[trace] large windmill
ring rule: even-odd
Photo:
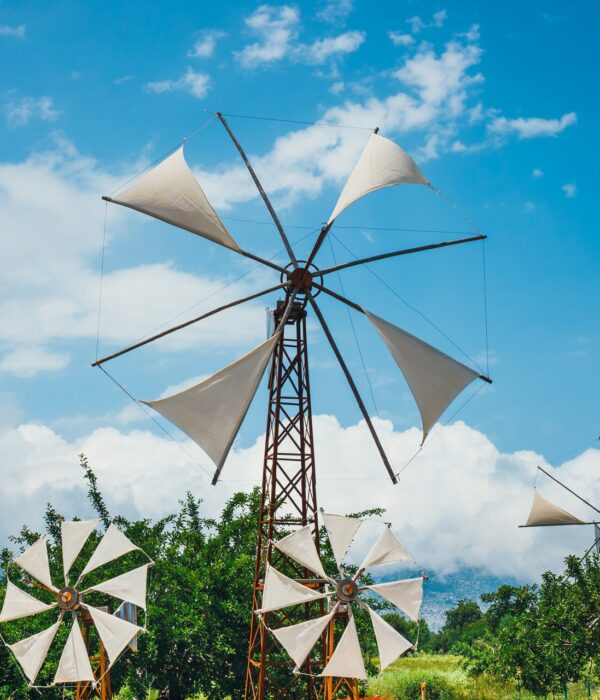
[[[274,331],[266,341],[206,380],[166,398],[146,402],[195,441],[217,466],[212,483],[216,483],[265,370],[270,363],[267,422],[252,610],[259,609],[267,564],[285,568],[291,577],[319,590],[325,583],[271,545],[274,540],[298,527],[308,527],[317,548],[319,526],[306,325],[307,314],[311,311],[318,320],[344,374],[392,482],[398,479],[345,361],[315,296],[324,293],[370,319],[404,375],[422,417],[423,441],[449,404],[474,380],[492,381],[488,378],[329,288],[327,277],[352,266],[485,239],[481,232],[469,237],[385,253],[320,269],[314,262],[339,214],[366,194],[392,185],[415,184],[434,189],[408,154],[375,130],[370,136],[326,224],[322,228],[306,260],[298,260],[283,227],[244,150],[221,113],[216,114],[238,150],[274,222],[290,259],[284,267],[241,248],[211,205],[184,158],[184,144],[127,188],[104,200],[128,207],[200,236],[276,271],[280,279],[273,286],[215,309],[95,361],[95,367],[224,310],[275,292],[281,295],[274,312]],[[281,686],[281,664],[272,633],[253,614],[251,621],[245,698],[298,698],[297,686]],[[323,697],[310,655],[305,663],[306,698]],[[305,608],[304,619],[311,617]]]

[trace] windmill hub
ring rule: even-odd
[[[74,587],[67,586],[59,591],[57,598],[58,607],[62,610],[67,611],[71,611],[77,609],[81,601],[80,595]]]
[[[351,579],[344,578],[336,582],[336,595],[339,600],[344,603],[350,603],[358,596],[359,590],[357,583]]]
[[[306,268],[298,267],[291,272],[289,276],[289,281],[293,287],[301,292],[306,292],[312,290],[313,276],[314,274]]]

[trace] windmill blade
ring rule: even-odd
[[[85,543],[100,521],[100,519],[95,519],[84,521],[61,521],[61,535],[63,567],[64,575],[66,579],[73,563],[81,551]]]
[[[338,215],[351,204],[367,194],[374,191],[388,186],[411,183],[430,186],[429,182],[412,159],[405,151],[392,141],[376,133],[372,133],[369,138],[356,164],[341,193],[328,222],[330,225]]]
[[[329,662],[325,667],[320,676],[354,678],[366,680],[367,676],[353,616],[351,616],[344,632]]]
[[[127,621],[88,605],[85,606],[89,612],[108,655],[111,667],[122,652],[133,639],[138,634],[145,631],[144,629]]]
[[[278,571],[267,562],[263,591],[262,602],[261,608],[255,612],[260,613],[264,613],[303,603],[309,603],[327,597],[328,594],[318,592],[286,576]]]
[[[428,344],[394,325],[365,310],[364,312],[377,330],[407,381],[419,409],[423,426],[423,443],[437,420],[455,398],[476,378],[489,380],[470,368],[462,364]]]
[[[366,604],[362,604],[368,611],[373,627],[379,652],[379,658],[380,666],[382,671],[394,661],[413,647],[413,644],[405,638],[379,615]]]
[[[147,575],[150,564],[145,565],[90,587],[81,593],[84,595],[92,591],[105,593],[126,602],[131,603],[145,610],[146,606]]]
[[[567,511],[561,508],[545,498],[534,488],[533,501],[527,522],[522,527],[554,526],[573,525],[585,525],[592,523],[581,520]]]
[[[327,581],[331,580],[324,570],[315,544],[311,530],[311,526],[307,525],[279,540],[272,544],[280,551],[317,575]]]
[[[105,197],[106,200],[141,212],[193,233],[236,251],[240,251],[239,246],[227,230],[208,200],[185,160],[183,145],[145,174],[130,187],[123,191],[115,197]]]
[[[394,533],[389,525],[387,525],[369,551],[359,569],[357,575],[368,567],[404,561],[413,559],[408,551]]]
[[[270,357],[281,333],[277,333],[253,350],[207,379],[192,387],[166,398],[144,402],[173,423],[201,447],[218,467],[212,484],[217,481],[228,454],[260,383]]]
[[[18,565],[46,587],[52,591],[58,593],[52,582],[50,573],[48,555],[46,535],[43,535],[32,545],[13,561]]]
[[[111,523],[90,559],[84,568],[80,576],[80,580],[87,574],[101,566],[130,552],[136,550],[140,550],[112,523]]]
[[[293,625],[276,629],[270,630],[296,664],[296,671],[300,668],[329,623],[333,619],[337,606],[329,614]]]
[[[363,519],[343,516],[322,512],[323,522],[327,531],[329,540],[338,568],[341,566],[341,563],[356,534],[364,521]]]
[[[6,592],[5,597],[0,615],[0,623],[2,623],[36,615],[56,607],[56,602],[51,604],[46,604],[24,591],[7,579],[6,582]]]
[[[53,685],[60,683],[72,683],[83,681],[95,682],[95,679],[84,640],[79,625],[74,615],[74,621],[68,638],[62,653],[56,673],[53,681]]]
[[[366,586],[364,587],[380,595],[405,613],[410,618],[414,621],[418,620],[419,613],[423,596],[423,577],[408,579]]]
[[[32,685],[34,683],[45,660],[49,649],[61,623],[60,618],[56,623],[47,629],[31,636],[11,645],[7,645],[14,655],[21,668]]]

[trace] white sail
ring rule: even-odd
[[[307,603],[324,598],[325,594],[310,588],[286,576],[267,563],[263,591],[261,608],[255,612],[264,613],[303,603]]]
[[[24,570],[45,586],[53,591],[58,592],[52,582],[50,573],[47,546],[47,539],[45,534],[13,561]]]
[[[0,623],[7,622],[34,615],[52,609],[56,607],[56,603],[48,604],[44,603],[21,589],[7,579],[6,584],[6,592],[5,597],[0,615]]]
[[[49,628],[11,645],[7,645],[14,655],[30,682],[34,683],[45,660],[49,649],[52,643],[60,625],[60,620]]]
[[[62,548],[63,568],[65,577],[67,577],[72,565],[79,554],[85,543],[100,521],[99,519],[84,521],[61,521],[61,536]]]
[[[397,607],[413,620],[417,622],[422,601],[423,593],[423,577],[408,579],[372,585],[365,587],[380,595]]]
[[[351,616],[343,634],[339,641],[329,662],[320,675],[322,676],[339,677],[362,679],[366,679],[367,677],[354,619]]]
[[[191,232],[234,250],[239,250],[239,247],[225,227],[206,197],[202,189],[186,162],[182,146],[139,179],[131,186],[108,200],[141,212]]]
[[[358,530],[364,521],[360,519],[332,514],[324,513],[322,515],[324,524],[328,534],[328,538],[338,567],[340,566],[343,559]]]
[[[103,592],[126,602],[131,603],[145,610],[146,606],[147,572],[148,573],[149,564],[147,564],[93,586],[84,591],[84,594],[91,591]]]
[[[396,563],[407,560],[412,560],[412,557],[402,543],[393,532],[389,526],[386,526],[367,554],[360,568],[362,570],[374,566],[385,564]]]
[[[215,463],[219,472],[223,465],[255,394],[272,352],[279,338],[277,333],[252,351],[207,379],[190,388],[166,398],[145,402],[173,423],[199,445]]]
[[[62,653],[53,683],[75,683],[79,681],[87,681],[94,682],[95,678],[91,667],[88,654],[78,622],[75,620],[73,624],[68,638]]]
[[[136,635],[144,631],[142,628],[127,621],[88,605],[85,607],[89,612],[108,656],[111,665],[115,662],[121,653]]]
[[[536,490],[534,490],[533,500],[531,510],[527,522],[523,527],[552,526],[589,524],[556,505],[545,498]]]
[[[126,554],[139,548],[135,545],[112,523],[111,523],[90,559],[82,571],[81,577],[103,565]]]
[[[320,577],[326,580],[329,578],[324,570],[313,538],[311,525],[307,525],[279,540],[273,543],[276,548],[288,556]]]
[[[429,185],[428,181],[410,156],[394,142],[378,134],[372,133],[341,193],[328,222],[332,223],[339,214],[351,204],[370,192],[389,186],[409,183]]]
[[[385,343],[405,378],[417,403],[422,420],[424,441],[434,424],[449,405],[472,381],[480,376],[477,372],[462,364],[421,340],[390,323],[365,310],[366,315],[373,324]]]
[[[374,630],[379,652],[379,658],[380,666],[382,671],[403,654],[413,647],[413,644],[404,637],[374,611],[370,607],[366,606],[368,610]]]
[[[300,668],[316,643],[333,617],[334,611],[326,615],[290,626],[270,630],[294,661],[296,665],[296,669]]]

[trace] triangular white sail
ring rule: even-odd
[[[276,548],[323,579],[328,580],[329,578],[324,570],[313,538],[311,525],[307,525],[285,537],[273,543]]]
[[[234,250],[239,250],[239,247],[226,228],[207,199],[202,189],[186,162],[182,146],[135,182],[136,183],[108,200],[136,210],[206,238]]]
[[[349,621],[343,634],[333,653],[332,657],[320,675],[322,676],[341,677],[363,679],[367,678],[366,672],[356,629],[354,618],[350,617]]]
[[[365,314],[373,324],[385,343],[405,378],[417,403],[422,420],[424,441],[434,424],[449,405],[473,380],[479,377],[479,373],[462,364],[428,344],[394,325],[365,310]]]
[[[81,577],[89,573],[99,567],[129,552],[139,549],[112,523],[111,523],[90,559],[82,572]]]
[[[363,521],[362,519],[324,513],[322,515],[324,524],[327,531],[329,540],[338,568]]]
[[[52,643],[60,625],[60,620],[47,629],[11,645],[7,645],[14,655],[26,676],[33,685],[45,660],[49,649]]]
[[[407,560],[412,560],[412,557],[402,543],[393,532],[389,526],[386,526],[367,554],[360,568],[362,570],[372,566],[392,563],[396,563]]]
[[[301,667],[313,647],[333,617],[334,611],[324,616],[313,619],[290,626],[270,630],[294,661],[297,669]]]
[[[286,576],[267,563],[265,577],[261,607],[257,612],[264,613],[284,608],[293,605],[312,602],[326,597],[324,594],[310,588]]]
[[[382,671],[403,654],[413,647],[413,644],[406,639],[374,611],[367,606],[375,634],[379,653],[379,658],[380,666]]]
[[[120,654],[137,634],[144,631],[142,628],[127,621],[88,605],[85,606],[89,612],[107,653],[111,665],[116,661]]]
[[[401,610],[414,621],[418,620],[419,613],[423,595],[423,577],[409,579],[367,586],[367,588],[380,595]]]
[[[394,142],[378,134],[372,133],[341,193],[328,222],[329,224],[345,209],[351,204],[370,192],[389,186],[409,183],[429,185],[428,181],[410,156]]]
[[[75,620],[73,624],[68,638],[62,653],[54,679],[53,684],[62,683],[74,683],[80,681],[87,681],[94,682],[95,678],[91,667],[88,654],[78,622]]]
[[[5,597],[0,615],[0,623],[11,621],[30,616],[55,608],[57,603],[47,604],[32,596],[15,585],[11,581],[7,579],[6,584],[6,592]]]
[[[523,527],[549,526],[576,525],[589,524],[588,522],[581,520],[575,516],[546,499],[536,490],[534,490],[533,500],[531,510],[527,522]]]
[[[252,351],[207,379],[188,389],[163,399],[145,402],[173,423],[199,445],[213,461],[217,467],[217,476],[222,467],[258,387],[274,347],[280,337],[277,333]]]
[[[17,564],[24,570],[45,586],[53,591],[58,592],[54,586],[51,579],[49,565],[47,546],[46,542],[48,538],[44,535],[18,557],[13,562]]]
[[[91,591],[103,592],[119,599],[133,604],[145,610],[146,606],[147,572],[148,573],[149,564],[147,564],[88,588],[84,593]]]
[[[61,528],[62,552],[64,576],[67,577],[72,565],[89,537],[100,521],[99,519],[95,519],[84,521],[61,521]]]

